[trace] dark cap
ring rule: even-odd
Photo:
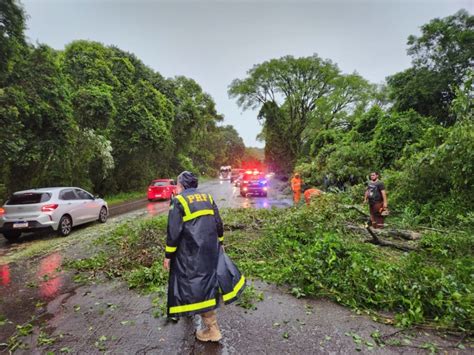
[[[177,179],[177,182],[182,185],[184,189],[193,188],[197,188],[198,186],[198,179],[192,172],[186,171],[182,171],[184,172],[180,173]]]

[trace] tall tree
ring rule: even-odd
[[[2,0],[0,3],[0,81],[0,87],[4,84],[13,67],[14,63],[23,52],[27,51],[24,35],[25,25],[25,15],[23,9],[21,8],[16,0]]]
[[[266,159],[276,163],[281,160],[280,169],[287,170],[291,168],[295,160],[300,155],[305,139],[303,133],[312,123],[315,129],[328,128],[333,125],[346,124],[347,113],[355,109],[367,94],[369,90],[369,84],[357,74],[341,75],[338,67],[329,60],[324,60],[315,55],[308,57],[296,58],[289,56],[271,60],[255,66],[248,73],[248,77],[242,80],[237,79],[232,82],[229,89],[230,97],[236,98],[239,105],[245,109],[261,107],[259,117],[264,126],[262,137],[270,146],[266,148],[267,153],[275,155]]]
[[[423,115],[435,117],[440,124],[447,126],[452,125],[457,118],[450,112],[450,105],[455,96],[455,88],[459,86],[465,81],[468,69],[474,67],[474,17],[465,10],[461,10],[454,15],[439,19],[435,19],[421,27],[421,37],[412,36],[408,37],[408,54],[412,56],[413,67],[387,78],[391,97],[394,101],[394,109],[400,111],[412,109]]]
[[[300,138],[309,121],[311,112],[316,108],[317,100],[330,94],[334,90],[333,83],[340,73],[337,66],[330,61],[321,59],[316,54],[309,57],[296,58],[289,56],[271,60],[255,66],[248,73],[248,77],[242,80],[236,79],[231,83],[229,90],[230,97],[236,98],[239,105],[245,109],[261,107],[266,103],[270,102],[280,108],[285,105],[286,116],[285,123],[287,130],[285,147],[292,158],[297,157],[300,150]],[[265,114],[261,114],[259,118],[266,119]]]
[[[9,172],[10,189],[24,188],[38,186],[43,183],[57,184],[70,182],[71,175],[68,152],[76,127],[73,120],[69,94],[66,86],[65,79],[61,72],[57,53],[53,49],[41,44],[38,48],[31,49],[21,62],[16,63],[14,74],[10,75],[11,85],[1,90],[0,121],[2,125],[2,135],[9,135],[0,139],[5,143],[0,146],[2,156],[10,167]]]

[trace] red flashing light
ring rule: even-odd
[[[55,210],[58,206],[58,204],[47,204],[49,205],[45,205],[41,207],[41,211],[44,212],[50,212]]]

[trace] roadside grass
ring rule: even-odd
[[[138,191],[128,192],[124,192],[112,195],[105,195],[104,200],[108,203],[109,207],[120,203],[147,197],[146,190],[147,192],[146,188],[143,189]]]

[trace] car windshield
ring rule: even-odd
[[[152,186],[168,186],[169,184],[169,182],[165,181],[156,181],[152,183]]]
[[[243,180],[249,181],[258,180],[264,177],[262,176],[264,175],[259,174],[255,174],[251,173],[253,174],[245,174]]]
[[[51,193],[23,193],[19,194],[15,194],[10,197],[6,203],[6,205],[19,205],[36,204],[48,201],[51,197]]]

